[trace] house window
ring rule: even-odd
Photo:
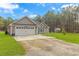
[[[21,27],[17,27],[20,29],[21,29]]]
[[[25,27],[16,27],[16,29],[25,29]]]
[[[31,27],[31,29],[34,29],[34,27]]]
[[[18,29],[18,27],[15,28]]]
[[[40,32],[43,32],[42,28],[41,30],[40,28]]]
[[[22,28],[25,29],[25,27]]]
[[[24,27],[20,27],[23,29],[24,29]]]
[[[28,29],[34,29],[34,27],[30,26],[27,27],[27,26],[23,28]]]

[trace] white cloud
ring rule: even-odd
[[[75,3],[71,4],[65,4],[60,7],[63,8],[67,8],[65,7],[73,6],[74,7],[79,5],[79,4],[73,4]]]
[[[41,6],[45,7],[47,5],[44,3],[40,3],[36,5]]]
[[[72,12],[72,11],[77,9],[77,5],[78,7],[79,5],[78,3],[72,3],[70,4],[65,4],[61,6],[61,9],[67,10],[71,12]]]
[[[52,6],[52,10],[55,10],[54,6],[53,8]]]
[[[6,3],[0,3],[0,10],[1,8],[3,12],[6,13],[13,13],[13,10],[19,8],[19,5],[18,4]]]
[[[19,5],[17,4],[5,3],[0,3],[0,8],[4,9],[11,10],[18,8],[19,8]]]
[[[34,18],[38,15],[34,14],[32,14],[27,17]]]
[[[29,11],[26,9],[25,8],[23,12],[24,12],[24,13]]]
[[[43,3],[44,4],[40,4],[44,7],[47,5]]]
[[[1,11],[4,13],[9,13],[13,14],[15,12],[12,10],[7,10],[5,9]]]
[[[5,10],[2,11],[5,13],[9,13],[11,11]]]
[[[2,10],[0,10],[0,13],[2,13]]]

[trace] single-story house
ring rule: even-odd
[[[44,22],[40,22],[34,21],[27,17],[24,17],[19,20],[8,25],[7,30],[7,32],[11,35],[16,35],[14,36],[19,35],[33,35],[43,33],[49,32],[49,26],[47,26]]]

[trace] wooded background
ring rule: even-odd
[[[55,28],[60,28],[61,30],[61,32],[66,32],[79,33],[79,6],[71,6],[63,8],[61,12],[56,13],[52,11],[48,11],[45,15],[41,17],[42,16],[37,16],[34,20],[41,22],[45,22],[50,28],[50,32],[54,32]]]

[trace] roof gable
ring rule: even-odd
[[[32,20],[27,17],[23,17],[23,18],[15,22],[14,24],[24,24],[35,25],[35,24]]]
[[[35,23],[39,26],[43,26],[47,28],[48,27],[49,29],[49,27],[46,23],[42,22],[35,21],[37,22]]]

